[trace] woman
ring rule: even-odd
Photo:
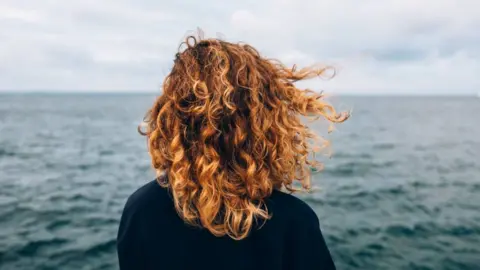
[[[345,113],[337,114],[332,106],[326,103],[321,94],[296,88],[293,82],[322,75],[326,69],[310,68],[299,70],[289,69],[280,63],[263,58],[250,45],[230,43],[215,39],[198,40],[190,35],[183,44],[185,49],[177,54],[171,72],[165,79],[162,92],[145,118],[147,129],[139,132],[147,136],[153,166],[158,173],[158,178],[142,187],[129,197],[124,210],[118,234],[118,253],[120,269],[335,269],[334,264],[322,236],[316,214],[308,205],[289,193],[298,189],[294,187],[296,181],[307,191],[310,187],[310,168],[321,165],[309,158],[320,140],[300,121],[302,116],[320,116],[331,122],[343,122],[349,115]]]

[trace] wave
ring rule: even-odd
[[[420,223],[409,226],[400,224],[387,226],[383,231],[388,235],[397,237],[420,238],[436,236],[441,236],[439,235],[448,236],[460,237],[473,236],[480,236],[480,226],[453,225],[441,225],[436,223],[430,222],[426,222],[424,223]]]
[[[377,143],[375,144],[374,144],[372,148],[374,149],[381,150],[390,150],[395,148],[395,144],[393,143]]]
[[[352,161],[344,163],[337,165],[331,169],[327,166],[324,172],[329,174],[333,176],[365,176],[369,172],[374,169],[382,169],[391,168],[397,165],[398,161],[384,161],[380,162],[368,161],[363,161],[360,160],[356,161]]]
[[[36,240],[27,242],[27,243],[18,249],[15,253],[21,256],[31,256],[37,253],[43,248],[59,248],[63,245],[69,242],[67,239],[61,238],[51,238],[53,239],[45,240]]]

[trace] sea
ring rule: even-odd
[[[352,110],[352,116],[347,122],[336,125],[333,133],[327,135],[325,122],[320,121],[308,123],[318,134],[323,135],[331,142],[331,155],[318,157],[326,164],[324,170],[313,175],[316,192],[297,195],[306,201],[318,214],[322,231],[338,269],[480,269],[480,99],[475,97],[397,96],[333,96],[330,101],[341,110]],[[138,134],[137,128],[149,106],[154,102],[155,94],[38,94],[0,94],[0,270],[45,269],[78,270],[85,269],[118,269],[116,250],[116,236],[123,207],[129,194],[155,177],[151,167],[145,138]]]

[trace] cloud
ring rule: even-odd
[[[480,91],[480,31],[480,3],[475,0],[364,0],[308,0],[222,1],[212,0],[198,1],[110,0],[96,1],[92,0],[50,1],[3,0],[0,8],[0,90],[21,90],[114,91],[157,90],[171,66],[174,55],[180,42],[188,31],[201,27],[209,37],[223,36],[230,41],[242,41],[250,43],[266,56],[279,59],[288,64],[308,65],[318,62],[338,67],[338,74],[332,81],[313,80],[304,86],[342,93],[474,93]]]

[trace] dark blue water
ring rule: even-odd
[[[353,116],[348,122],[338,126],[332,137],[333,157],[326,160],[326,170],[315,176],[317,185],[322,189],[316,193],[302,196],[318,213],[326,239],[339,269],[480,269],[480,108],[479,98],[399,97],[338,97],[333,101],[345,108],[353,108]],[[145,139],[137,134],[136,128],[154,97],[146,95],[0,95],[0,269],[117,269],[115,238],[122,208],[128,195],[154,175],[150,168]],[[314,128],[323,131],[322,124],[313,124]]]

